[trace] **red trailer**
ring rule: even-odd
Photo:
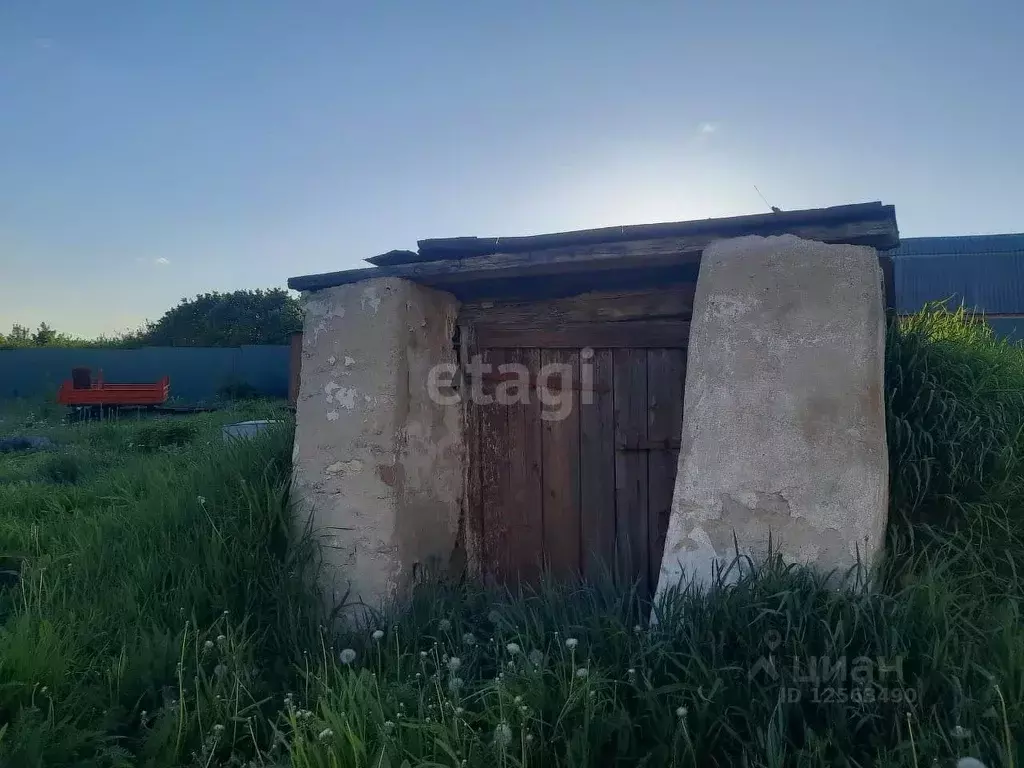
[[[57,399],[59,403],[74,407],[134,407],[159,406],[167,401],[170,393],[169,384],[169,377],[165,376],[156,383],[132,384],[115,384],[103,382],[102,369],[93,381],[90,369],[84,368],[77,368],[72,370],[72,378],[63,382],[58,392]]]

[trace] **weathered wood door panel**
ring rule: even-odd
[[[591,578],[597,578],[603,569],[611,568],[615,561],[616,546],[615,443],[615,421],[613,379],[613,349],[595,349],[592,359],[594,389],[591,403],[582,405],[580,409],[580,506],[581,528],[581,567],[583,574]]]
[[[682,421],[686,358],[685,350],[675,349],[647,350],[647,398],[648,484],[649,488],[648,509],[648,577],[650,590],[656,589],[669,519],[677,467]]]
[[[647,452],[639,448],[646,438],[648,418],[647,409],[647,350],[619,349],[614,351],[614,399],[616,454],[615,475],[615,508],[617,556],[616,564],[619,573],[628,575],[639,580],[639,588],[642,593],[648,593],[648,503],[649,497]]]
[[[536,583],[543,565],[557,578],[603,578],[609,571],[636,582],[641,592],[649,595],[656,585],[672,501],[681,428],[685,351],[680,349],[604,349],[580,351],[517,348],[480,350],[481,361],[491,365],[520,364],[529,372],[530,385],[516,398],[514,381],[491,375],[482,382],[481,391],[495,400],[489,404],[469,403],[467,423],[471,486],[466,495],[467,522],[472,527],[484,575],[506,584]],[[554,363],[570,366],[571,381],[552,379],[550,399],[564,397],[558,409],[543,402],[536,383],[545,365]],[[581,392],[581,365],[591,364],[590,380]],[[498,388],[504,388],[507,402],[497,402]],[[563,418],[545,418],[558,410],[564,411]]]
[[[670,316],[660,324],[620,322],[610,329],[606,306],[626,315],[631,305],[622,298],[593,307],[574,298],[542,310],[571,320],[541,328],[528,305],[491,308],[470,307],[463,319],[463,364],[476,356],[486,367],[483,372],[464,365],[464,371],[478,382],[467,380],[466,393],[481,392],[486,402],[468,401],[466,411],[469,485],[465,505],[468,548],[486,577],[506,584],[535,583],[545,566],[555,578],[602,578],[610,572],[637,583],[641,592],[649,595],[656,585],[673,493],[682,415],[687,315]],[[676,293],[643,296],[645,310],[663,306],[666,313],[687,311]],[[512,321],[504,328],[482,323],[488,312]],[[551,365],[563,366],[561,375],[551,375]]]

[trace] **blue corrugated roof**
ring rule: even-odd
[[[949,299],[954,306],[962,303],[968,308],[991,314],[1024,314],[1024,233],[978,236],[903,238],[900,247],[888,252],[893,256],[896,303],[899,312],[915,312],[928,302]]]

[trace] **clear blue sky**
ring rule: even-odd
[[[363,258],[429,237],[528,234],[578,228],[752,213],[766,210],[752,185],[783,209],[879,200],[895,204],[903,236],[1024,231],[1024,5],[1018,0],[923,2],[914,0],[707,2],[568,2],[219,0],[72,1],[6,0],[0,4],[0,329],[46,320],[62,330],[89,335],[132,327],[199,291],[282,286],[289,276],[358,266]]]

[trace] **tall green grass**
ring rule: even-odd
[[[621,586],[554,584],[516,593],[441,583],[421,583],[408,601],[351,630],[327,629],[315,587],[318,553],[307,532],[297,529],[288,509],[289,430],[224,450],[215,414],[168,425],[137,422],[52,429],[70,460],[23,457],[0,460],[0,569],[15,562],[19,580],[0,594],[0,764],[15,766],[487,766],[946,766],[969,754],[993,766],[1020,766],[1024,747],[1023,490],[1024,351],[995,339],[966,313],[931,310],[889,330],[886,375],[892,502],[887,552],[872,587],[838,591],[813,572],[772,559],[711,591],[675,591],[653,608],[657,622],[637,621],[648,607]]]
[[[313,584],[316,552],[309,537],[294,529],[287,505],[291,435],[287,429],[250,442],[222,443],[218,425],[238,413],[188,419],[80,425],[55,431],[65,450],[96,457],[103,467],[86,483],[69,485],[36,478],[0,485],[0,555],[19,575],[18,584],[0,590],[0,728],[0,753],[9,765],[189,765],[201,751],[212,718],[234,724],[220,740],[240,755],[257,755],[256,744],[271,743],[265,708],[273,695],[294,680],[306,649],[313,647],[320,605]],[[176,438],[161,445],[146,444],[139,437],[170,433]]]

